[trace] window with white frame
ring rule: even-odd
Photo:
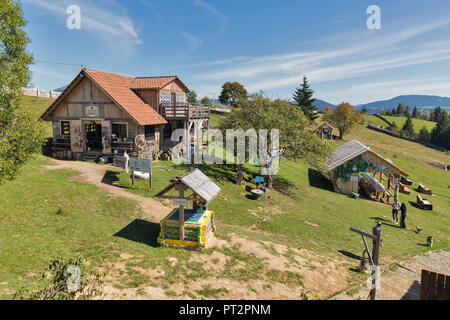
[[[171,102],[171,93],[169,92],[160,92],[160,103],[163,104],[170,104]]]
[[[176,93],[176,102],[179,103],[184,103],[186,99],[186,94],[184,93]]]

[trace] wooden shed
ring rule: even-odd
[[[362,144],[355,139],[336,148],[331,157],[327,160],[326,164],[329,174],[330,179],[336,192],[350,195],[353,193],[360,193],[361,189],[378,200],[389,202],[391,198],[398,197],[399,185],[399,180],[401,176],[409,176],[407,173],[395,165],[389,160],[384,158],[375,152],[368,146]],[[390,192],[392,188],[394,193]]]
[[[209,117],[209,106],[192,106],[187,100],[186,95],[189,91],[185,84],[176,76],[161,77],[144,77],[138,78],[89,69],[82,69],[81,71],[49,108],[44,113],[40,118],[46,121],[51,121],[53,125],[53,153],[55,157],[62,154],[69,159],[113,154],[126,152],[135,156],[150,158],[159,152],[183,144],[178,141],[171,141],[172,130],[181,128],[186,129],[190,128],[195,121],[207,121]]]
[[[208,203],[217,196],[221,189],[215,184],[204,174],[198,168],[180,178],[175,178],[171,181],[173,182],[155,196],[173,200],[179,207],[174,210],[160,222],[160,233],[157,241],[162,245],[172,245],[196,247],[206,247],[208,240],[212,237],[215,230],[214,220],[215,214],[208,209]],[[176,190],[179,195],[167,195],[172,190]],[[192,201],[192,209],[186,209],[188,201]],[[191,191],[191,195],[186,196],[185,193]]]
[[[333,133],[334,127],[331,125],[325,122],[317,128],[317,131],[318,133],[321,137],[321,139],[326,139],[333,140]]]

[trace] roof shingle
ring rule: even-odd
[[[93,70],[83,69],[87,76],[95,82],[118,104],[133,118],[136,120],[139,125],[154,125],[167,123],[167,121],[150,106],[140,99],[129,87],[134,78],[126,76],[110,73]]]
[[[170,82],[175,81],[187,92],[189,92],[190,91],[178,77],[174,76],[169,76],[167,77],[144,77],[134,78],[132,82],[130,83],[129,88],[132,89],[160,89],[164,87],[170,83]]]

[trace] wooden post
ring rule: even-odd
[[[372,272],[372,283],[373,287],[370,292],[370,300],[375,300],[376,296],[376,281],[378,277],[379,279],[380,274],[376,274],[378,270],[379,262],[380,245],[381,241],[381,228],[377,235],[375,247],[374,258],[373,256],[374,269]]]
[[[179,208],[179,240],[184,241],[184,205],[180,205]],[[186,189],[184,185],[180,183],[176,188],[179,192],[179,197],[180,199],[184,199],[184,193]]]
[[[150,189],[152,189],[152,172],[150,172],[149,175],[149,179]]]
[[[132,186],[135,187],[135,178],[134,171],[132,171]]]

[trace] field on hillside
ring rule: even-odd
[[[44,112],[54,101],[54,99],[37,97],[33,97],[24,95],[22,97],[22,106],[23,110],[30,112],[37,120]],[[52,130],[52,126],[50,122],[43,122],[45,129],[46,137],[52,137],[53,135]]]
[[[223,190],[209,207],[217,213],[216,239],[207,250],[198,252],[157,247],[156,240],[159,226],[157,217],[163,215],[158,206],[147,206],[153,195],[169,184],[172,177],[182,175],[195,167],[186,165],[177,166],[167,160],[153,163],[153,190],[148,190],[148,181],[137,180],[135,188],[131,188],[129,176],[120,170],[109,165],[83,164],[83,174],[67,168],[82,167],[73,162],[57,161],[41,156],[27,165],[22,174],[15,180],[0,187],[0,230],[0,298],[11,298],[15,291],[24,286],[34,289],[42,288],[44,282],[40,274],[52,258],[82,256],[93,266],[106,273],[102,287],[107,298],[190,299],[218,298],[239,299],[300,299],[300,289],[321,293],[323,299],[363,281],[368,277],[356,270],[363,247],[361,238],[348,230],[350,226],[369,231],[377,220],[382,220],[384,245],[381,254],[382,269],[387,270],[396,263],[427,251],[426,237],[431,234],[434,239],[433,250],[450,249],[450,173],[433,167],[429,163],[450,163],[450,156],[418,144],[395,138],[358,126],[344,140],[357,139],[408,172],[414,182],[412,195],[400,194],[400,200],[408,205],[407,230],[402,230],[391,222],[391,207],[371,201],[355,199],[333,192],[329,181],[301,161],[283,161],[272,191],[258,201],[248,199],[247,187],[253,187],[258,167],[246,164],[244,184],[235,186],[235,167],[230,165],[197,166]],[[422,211],[412,206],[419,181],[429,187],[435,195],[427,197],[436,209],[432,211]],[[165,200],[162,212],[169,211],[172,204]],[[332,141],[332,148],[339,146],[344,141]],[[56,163],[65,167],[55,170],[49,170]],[[423,229],[422,234],[415,234],[416,225]]]
[[[419,132],[422,128],[424,125],[427,129],[427,130],[431,132],[431,131],[436,125],[436,123],[434,122],[412,118],[413,125],[415,132]],[[383,117],[391,123],[395,122],[400,131],[407,119],[406,117],[384,116]],[[379,118],[372,115],[367,115],[365,116],[367,123],[382,126],[387,128],[388,124]]]

